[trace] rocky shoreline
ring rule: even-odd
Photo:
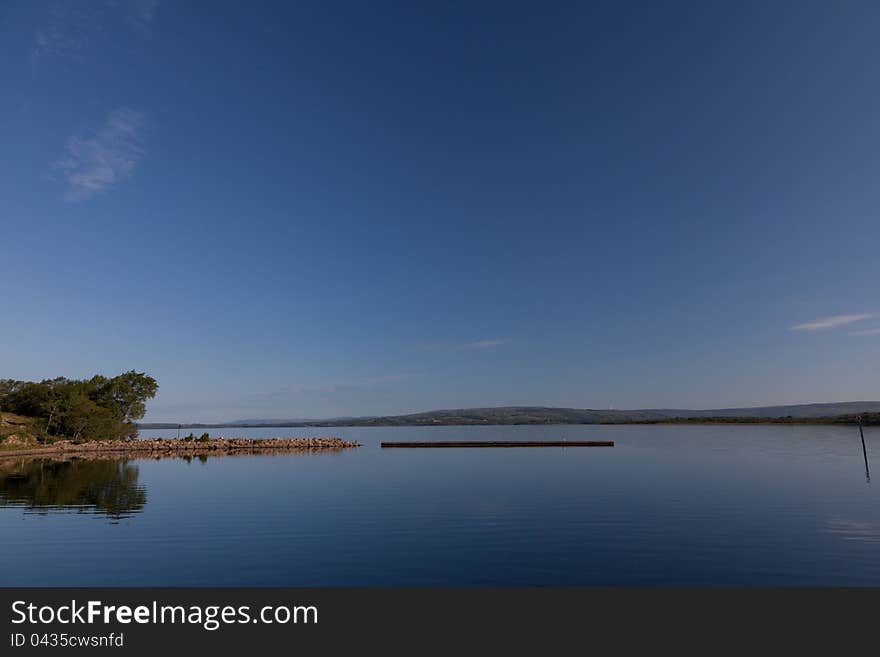
[[[129,456],[143,458],[212,455],[273,453],[301,453],[334,452],[359,447],[359,443],[334,437],[288,438],[265,438],[261,439],[220,437],[206,440],[196,439],[146,439],[98,441],[76,444],[70,441],[60,441],[44,446],[27,445],[11,449],[0,449],[0,457],[44,456],[93,457],[105,455],[109,457]]]

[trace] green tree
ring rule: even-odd
[[[136,421],[144,417],[147,400],[155,396],[158,386],[154,378],[133,370],[111,378],[97,375],[87,380],[73,380],[62,377],[44,380],[38,383],[6,379],[0,380],[0,409],[11,412],[40,419],[46,434],[67,437],[79,441],[102,439],[132,438],[137,435]]]
[[[151,377],[142,372],[132,370],[107,380],[104,376],[95,376],[89,382],[89,386],[94,392],[92,398],[101,406],[112,410],[123,422],[132,423],[142,418],[146,411],[146,401],[154,397],[158,388],[157,382]]]

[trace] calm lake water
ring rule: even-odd
[[[55,463],[35,461],[13,466],[0,461],[0,585],[173,585],[880,585],[880,429],[866,429],[868,457],[876,456],[878,482],[868,483],[857,429],[848,427],[698,426],[555,426],[547,427],[481,427],[213,430],[213,435],[240,436],[335,435],[365,443],[360,449],[331,454],[239,456],[188,460],[178,459]],[[616,440],[615,448],[380,450],[380,440],[518,440],[522,439]],[[172,435],[177,432],[144,431],[143,436]]]

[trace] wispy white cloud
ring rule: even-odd
[[[468,349],[487,349],[502,346],[508,344],[509,340],[499,339],[486,339],[467,343],[461,345],[461,348]]]
[[[134,29],[146,35],[150,34],[150,27],[154,17],[158,4],[158,0],[117,0],[115,4],[119,4],[124,12],[126,19]]]
[[[101,15],[104,8],[101,4],[73,0],[59,0],[49,5],[47,15],[41,26],[35,31],[31,52],[31,60],[35,63],[50,55],[67,57],[77,55],[90,41],[99,28]]]
[[[357,382],[361,385],[374,385],[386,383],[390,383],[414,379],[423,377],[425,374],[417,373],[408,373],[406,374],[394,374],[378,376],[362,379]]]
[[[818,319],[791,327],[791,330],[802,330],[811,331],[831,329],[840,327],[870,318],[872,314],[846,314],[827,317]]]
[[[106,0],[100,3],[93,0],[57,0],[49,5],[47,15],[39,28],[35,30],[31,51],[31,59],[35,64],[48,56],[77,56],[96,36],[112,27],[114,21],[119,28],[127,24],[129,28],[148,37],[158,4],[158,0]]]
[[[425,342],[421,344],[421,348],[434,351],[442,351],[451,352],[465,350],[482,350],[496,348],[510,344],[512,340],[506,339],[481,339],[479,340],[465,342],[443,341]]]
[[[854,336],[869,336],[880,335],[880,328],[873,328],[875,329],[870,329],[855,331],[849,333]]]
[[[67,184],[65,198],[70,201],[84,201],[129,177],[143,154],[143,134],[145,119],[142,113],[129,108],[121,108],[112,112],[103,126],[96,132],[88,136],[74,135],[68,139],[64,155],[56,161],[55,166],[62,172]]]

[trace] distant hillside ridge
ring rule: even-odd
[[[614,410],[562,408],[533,406],[515,406],[437,410],[404,415],[349,418],[337,418],[322,420],[264,420],[252,419],[213,424],[197,423],[180,424],[181,428],[263,427],[397,426],[561,424],[652,423],[680,420],[698,421],[746,420],[766,421],[787,419],[803,421],[854,421],[856,414],[880,414],[880,401],[842,402],[717,409],[644,409]],[[140,423],[140,429],[161,429],[178,428],[178,423]]]

